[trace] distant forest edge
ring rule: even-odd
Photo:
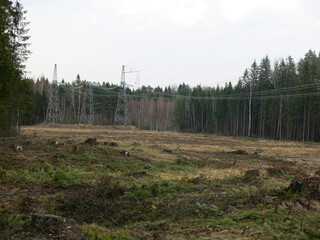
[[[310,50],[296,63],[290,56],[285,59],[276,60],[272,66],[268,56],[264,57],[259,63],[255,61],[247,68],[235,86],[230,83],[212,88],[203,86],[191,87],[183,83],[176,87],[157,87],[143,86],[136,90],[126,89],[128,100],[130,123],[142,129],[159,130],[163,131],[170,130],[185,132],[221,134],[233,136],[252,136],[277,139],[283,139],[303,141],[320,141],[320,53]],[[25,16],[26,12],[18,1],[2,0],[0,4],[0,137],[14,137],[19,135],[19,126],[37,124],[45,121],[48,103],[48,95],[52,80],[48,81],[45,77],[35,80],[24,78],[25,63],[30,53],[28,49],[28,23]],[[79,123],[83,91],[84,82],[78,74],[75,80],[64,85],[60,85],[58,90],[62,123]],[[104,83],[100,86],[92,86],[95,116],[94,124],[105,125],[113,125],[119,89],[120,91],[120,86]]]
[[[272,67],[268,56],[264,57],[259,64],[254,60],[250,68],[246,69],[235,86],[230,83],[212,88],[199,86],[192,88],[188,85],[182,83],[177,87],[153,88],[149,86],[143,86],[136,90],[126,89],[128,100],[130,123],[142,129],[159,130],[173,130],[182,132],[223,134],[233,136],[252,136],[268,138],[308,141],[320,141],[320,54],[310,50],[297,64],[289,57],[275,62]],[[47,79],[42,78],[35,81],[27,80],[29,87],[33,91],[24,91],[25,107],[21,120],[23,124],[37,124],[45,121],[50,83]],[[100,125],[113,125],[116,108],[119,86],[104,83],[99,87],[93,87],[93,94],[95,117],[94,123]],[[76,80],[63,86],[59,86],[59,97],[63,123],[79,123],[82,90],[73,90],[85,83],[78,75]]]

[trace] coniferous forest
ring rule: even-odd
[[[310,49],[302,59],[294,60],[291,56],[272,62],[268,55],[259,61],[254,61],[243,73],[236,84],[227,83],[223,86],[210,87],[202,86],[192,87],[183,83],[176,87],[170,86],[163,88],[159,87],[143,86],[136,90],[126,89],[128,100],[130,123],[142,129],[158,130],[162,131],[171,130],[185,132],[219,134],[234,136],[246,136],[303,141],[320,141],[320,53]],[[0,136],[5,137],[16,136],[19,132],[19,126],[37,124],[45,121],[50,86],[52,80],[45,77],[37,79],[24,79],[25,62],[30,54],[28,50],[29,38],[25,11],[19,2],[14,3],[8,0],[1,0],[0,13]],[[73,79],[66,79],[66,84],[59,86],[59,98],[62,117],[62,123],[74,124],[79,122],[83,94],[83,89],[78,87],[86,82],[80,78],[81,72]],[[114,116],[120,87],[104,81],[99,87],[93,86],[94,109],[95,115],[94,124],[103,125],[112,125],[114,121]],[[213,77],[212,82],[220,81]]]
[[[230,83],[212,88],[202,86],[192,87],[183,83],[176,87],[169,86],[164,88],[158,87],[143,86],[136,90],[126,89],[129,108],[129,117],[131,124],[143,129],[159,130],[163,131],[170,130],[197,133],[211,133],[235,136],[250,136],[277,139],[286,139],[302,141],[320,141],[320,81],[320,55],[310,50],[305,56],[296,63],[290,56],[272,63],[267,55],[260,62],[254,61],[243,73],[236,85]],[[27,96],[32,102],[23,102],[28,106],[21,118],[22,124],[35,124],[45,121],[46,109],[48,102],[48,92],[50,81],[44,78],[35,80],[26,80],[31,90]],[[95,116],[95,124],[109,125],[113,124],[118,95],[119,87],[108,83],[104,83],[99,87],[93,87],[93,93]],[[74,81],[65,85],[59,86],[59,96],[63,123],[79,123],[79,119],[83,90],[72,90],[85,83],[78,75]]]
[[[0,135],[5,136],[17,136],[19,128],[17,127],[22,123],[22,118],[26,118],[29,113],[26,108],[30,108],[33,102],[33,94],[30,87],[30,81],[23,78],[24,71],[25,67],[24,64],[29,55],[28,46],[28,23],[25,16],[26,13],[20,3],[7,0],[1,0],[0,3],[0,127]]]

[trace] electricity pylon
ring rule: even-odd
[[[122,69],[121,79],[120,86],[120,90],[118,94],[117,108],[116,109],[114,123],[116,125],[126,125],[126,127],[129,123],[128,114],[128,109],[127,98],[125,88],[125,67],[123,64]]]
[[[92,86],[93,84],[89,82],[87,82],[85,86],[85,91],[83,97],[83,101],[81,109],[80,122],[80,123],[89,124],[93,124],[94,122],[94,110],[93,101]]]
[[[118,94],[117,108],[116,109],[114,123],[116,125],[125,125],[125,126],[129,125],[128,111],[128,107],[126,91],[126,86],[132,86],[125,82],[125,74],[128,73],[138,73],[138,71],[133,71],[125,72],[125,67],[123,64],[122,69],[121,79],[120,86],[120,90]]]
[[[61,117],[59,101],[58,83],[57,78],[57,66],[55,63],[54,68],[54,72],[52,84],[51,84],[49,92],[49,101],[47,110],[46,121],[50,123],[60,123],[61,121]]]

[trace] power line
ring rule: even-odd
[[[267,90],[257,91],[253,91],[252,94],[258,95],[260,94],[276,92],[283,92],[288,91],[305,89],[313,87],[320,86],[320,81],[318,82],[295,86],[280,88]],[[169,96],[174,96],[179,95],[179,92],[186,92],[190,93],[197,88],[193,87],[195,88],[182,89],[178,89],[177,92],[177,94],[171,95]],[[115,86],[110,88],[107,88],[100,86],[99,89],[105,91],[115,92],[114,89],[119,88],[119,86]],[[241,93],[237,94],[233,94],[230,96],[239,96],[249,94],[247,93]],[[153,92],[149,94],[160,94],[158,93]],[[67,87],[68,87],[68,85],[64,85]],[[314,81],[318,81],[317,79]]]
[[[281,88],[275,89],[265,90],[259,91],[255,91],[251,93],[255,94],[259,94],[271,92],[285,91],[290,90],[296,90],[302,88],[308,88],[318,86],[320,85],[320,82],[316,82],[316,83],[307,84],[295,86]],[[195,88],[191,88],[187,89],[178,89],[178,92],[176,93],[183,92],[189,92],[191,93]],[[240,94],[234,94],[231,96],[238,95],[242,95]],[[108,90],[110,89],[105,89]],[[157,94],[159,93],[154,93]],[[242,93],[245,94],[247,93]],[[103,89],[102,87],[101,89]]]
[[[265,90],[253,92],[251,93],[257,95],[268,93],[279,92],[283,92],[295,90],[299,90],[313,87],[318,86],[320,86],[320,82],[316,83],[308,84],[297,86],[288,87],[276,89]],[[239,93],[241,94],[236,94],[232,96],[238,96],[247,95],[250,93]]]
[[[317,83],[309,84],[298,86],[289,87],[283,88],[278,89],[266,90],[255,92],[252,93],[257,94],[261,94],[273,92],[280,92],[287,91],[298,90],[302,88],[302,89],[305,88],[309,88],[313,87],[318,86],[320,85],[320,82]]]
[[[165,94],[161,93],[157,96],[151,96],[153,95],[157,95],[157,93],[150,93],[148,94],[140,94],[136,95],[132,94],[126,94],[127,97],[134,98],[149,98],[153,99],[166,98],[176,98],[176,97],[188,99],[217,100],[247,100],[249,96],[240,95],[236,94],[236,95],[213,96],[189,96],[177,94]],[[315,96],[320,95],[320,92],[314,92],[310,93],[304,93],[284,94],[256,96],[251,97],[254,99],[269,99],[285,97],[300,96]],[[119,95],[113,94],[108,95],[102,94],[94,94],[99,96],[103,96],[106,98],[114,98],[118,96]]]

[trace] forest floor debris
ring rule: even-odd
[[[277,141],[249,138],[238,138],[222,136],[168,132],[145,131],[130,127],[111,127],[99,126],[42,124],[22,128],[22,137],[18,140],[12,139],[0,144],[0,239],[184,239],[320,239],[319,227],[320,223],[319,178],[320,161],[315,161],[320,155],[320,145],[316,143],[304,143],[285,141]],[[48,231],[41,231],[35,222],[49,218],[62,219],[63,224],[59,224]],[[247,170],[258,170],[258,177],[246,177]],[[99,139],[99,144],[85,144],[86,139]],[[21,146],[24,151],[15,151],[14,144]],[[35,132],[37,137],[29,143]],[[52,145],[52,139],[58,143]],[[73,219],[71,223],[64,219]]]

